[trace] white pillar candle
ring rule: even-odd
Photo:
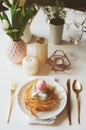
[[[39,60],[34,56],[28,56],[24,57],[22,61],[23,69],[24,73],[27,75],[36,75],[39,71]]]
[[[47,40],[43,38],[38,38],[36,41],[36,55],[40,62],[40,63],[44,63],[43,64],[47,62],[48,54],[48,47]]]

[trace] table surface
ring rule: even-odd
[[[53,76],[53,77],[58,79],[58,81],[65,89],[66,91],[66,82],[69,77],[71,81],[71,86],[74,80],[74,79],[78,79],[82,85],[82,92],[80,93],[80,97],[81,117],[81,122],[79,125],[77,122],[76,108],[75,95],[71,88],[71,97],[72,105],[71,103],[72,109],[71,114],[72,124],[70,127],[68,124],[67,118],[66,107],[64,110],[61,114],[57,116],[56,123],[52,125],[38,125],[34,125],[28,124],[28,119],[24,113],[20,110],[17,100],[17,95],[22,83],[31,79],[34,76],[28,76],[24,75],[22,67],[22,64],[18,65],[13,64],[8,61],[5,56],[4,51],[6,45],[9,40],[9,39],[1,29],[0,30],[0,130],[18,130],[39,129],[37,130],[41,129],[41,126],[42,126],[42,129],[47,129],[49,128],[51,130],[55,129],[62,130],[62,129],[66,130],[70,130],[75,129],[73,130],[79,129],[77,130],[86,129],[86,124],[85,126],[86,120],[86,100],[85,102],[86,89],[86,48],[83,44],[73,45],[68,42],[64,41],[64,40],[68,40],[66,38],[66,33],[63,33],[63,37],[63,41],[61,45],[57,45],[49,44],[48,42],[48,53],[49,57],[56,49],[64,50],[63,51],[67,54],[68,51],[72,51],[77,54],[78,58],[76,61],[71,61],[71,65],[70,69],[63,72],[56,72],[47,69],[47,63],[45,66],[41,66],[39,74],[34,77],[41,76],[48,76]],[[49,38],[49,26],[46,22],[44,15],[43,16],[41,11],[36,17],[35,17],[31,25],[31,29],[30,27],[32,33],[37,36],[43,36],[47,38]],[[18,87],[14,96],[14,102],[11,116],[9,125],[6,122],[6,121],[8,110],[9,92],[9,88],[10,88],[9,84],[11,81],[15,81],[18,83]],[[35,55],[35,44],[34,42],[32,43],[28,43],[27,45],[28,51],[28,55],[32,54]]]

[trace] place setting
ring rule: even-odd
[[[66,82],[66,89],[59,83],[57,78],[53,78],[52,76],[37,76],[35,77],[31,77],[31,79],[22,83],[19,87],[20,88],[16,88],[18,87],[16,83],[11,85],[10,93],[11,95],[9,102],[9,106],[7,119],[7,123],[10,124],[13,105],[14,95],[16,91],[16,89],[18,89],[16,97],[17,99],[18,107],[19,111],[23,112],[25,114],[26,118],[28,124],[32,124],[49,125],[58,125],[64,120],[68,120],[68,125],[72,125],[73,123],[71,118],[72,108],[73,107],[71,103],[72,99],[71,94],[73,91],[76,93],[76,106],[77,120],[79,125],[80,123],[80,109],[79,94],[81,92],[82,88],[78,80],[74,80],[72,84],[72,86],[69,78]]]

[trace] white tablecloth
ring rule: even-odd
[[[55,129],[62,130],[62,129],[67,130],[74,130],[78,129],[79,130],[83,129],[84,130],[86,129],[86,124],[85,126],[86,120],[86,100],[85,102],[86,91],[86,48],[83,44],[79,44],[75,46],[69,43],[62,41],[64,42],[60,45],[56,45],[50,44],[48,42],[48,56],[49,56],[57,49],[63,50],[66,54],[69,51],[75,51],[73,52],[77,53],[78,59],[75,61],[71,61],[71,65],[70,69],[65,71],[66,72],[56,72],[52,71],[47,68],[47,65],[41,67],[39,74],[35,76],[52,76],[58,79],[59,83],[65,88],[66,91],[66,82],[69,77],[71,81],[71,86],[72,84],[74,79],[78,79],[82,85],[82,92],[80,93],[80,97],[81,117],[81,122],[80,126],[77,122],[76,107],[75,99],[75,95],[71,88],[71,93],[72,109],[71,114],[72,124],[73,125],[69,126],[67,120],[66,107],[63,112],[59,115],[58,116],[56,120],[56,123],[52,125],[42,125],[44,126],[38,125],[32,125],[28,124],[28,120],[26,115],[23,113],[19,107],[17,100],[17,95],[20,88],[20,85],[17,90],[15,94],[13,108],[9,124],[6,123],[7,114],[8,110],[9,92],[9,85],[10,81],[14,81],[14,80],[19,84],[23,83],[23,82],[31,79],[32,77],[24,75],[22,67],[22,65],[15,65],[9,62],[6,58],[4,54],[5,45],[6,45],[9,40],[9,39],[1,29],[0,32],[0,130],[30,130],[28,129],[34,130],[32,129],[41,130],[39,129],[47,130],[47,129],[51,130]],[[49,27],[46,23],[45,21],[45,17],[40,14],[38,14],[31,26],[31,30],[33,34],[37,35],[44,36],[47,38],[49,37]],[[28,51],[28,55],[31,54],[35,55],[35,43],[27,44]],[[65,35],[64,33],[64,38],[62,39],[65,39]]]

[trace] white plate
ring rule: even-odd
[[[60,101],[59,107],[55,108],[55,109],[48,112],[37,112],[37,114],[40,120],[41,119],[46,119],[56,116],[60,113],[62,112],[66,105],[67,100],[67,96],[65,91],[63,87],[61,85],[54,81],[54,79],[50,78],[49,79],[45,78],[47,79],[41,78],[43,79],[49,84],[53,85],[51,86],[56,86],[56,89],[59,93],[59,97],[63,99]],[[23,111],[25,113],[29,116],[35,118],[35,117],[29,114],[28,109],[27,111],[23,98],[24,100],[24,93],[26,89],[28,84],[29,84],[30,81],[27,82],[27,83],[22,86],[18,93],[18,103],[20,107]]]

